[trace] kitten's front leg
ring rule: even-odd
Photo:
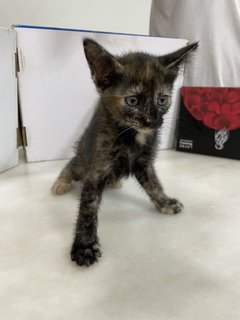
[[[84,183],[81,196],[81,200],[76,228],[76,232],[75,239],[72,246],[71,255],[72,260],[76,262],[78,265],[83,266],[83,265],[88,266],[96,262],[101,255],[99,248],[99,244],[97,234],[97,214],[101,198],[105,183],[102,180],[94,181],[91,180]]]
[[[161,185],[158,179],[152,164],[146,165],[140,162],[136,162],[133,169],[135,175],[137,179],[159,211],[166,214],[177,214],[182,210],[183,206],[177,199],[170,198],[165,194]]]

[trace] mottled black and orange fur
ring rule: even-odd
[[[187,46],[171,54],[157,57],[141,52],[129,53],[122,56],[113,56],[96,42],[90,39],[84,39],[84,46],[85,54],[89,65],[92,77],[100,96],[99,101],[93,116],[88,126],[76,147],[76,154],[63,170],[54,184],[52,189],[55,194],[61,194],[68,191],[72,180],[81,180],[83,184],[75,237],[72,248],[71,257],[79,265],[90,265],[97,261],[100,254],[97,232],[97,213],[103,191],[106,185],[113,186],[118,185],[121,179],[133,175],[144,189],[159,212],[169,214],[181,212],[182,205],[178,200],[170,198],[165,194],[156,174],[153,164],[158,144],[158,131],[162,124],[164,115],[168,110],[170,104],[172,88],[178,73],[179,66],[196,47],[196,43]]]

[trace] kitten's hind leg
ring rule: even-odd
[[[120,180],[113,182],[109,182],[107,183],[107,187],[113,189],[120,189],[123,185],[123,181],[121,180]]]
[[[70,189],[71,184],[72,180],[76,180],[74,181],[80,180],[80,173],[78,173],[77,166],[77,161],[76,156],[69,161],[69,162],[62,171],[55,182],[54,183],[51,190],[53,194],[60,195],[68,192]]]
[[[123,185],[123,179],[120,178],[115,175],[114,172],[111,172],[107,177],[105,183],[106,187],[109,188],[114,189],[118,189],[122,187]]]
[[[110,179],[109,177],[106,181],[106,185],[108,188],[115,189],[120,189],[123,185],[123,181],[120,179],[118,179],[110,177]]]

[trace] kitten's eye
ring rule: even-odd
[[[127,96],[129,97],[125,97],[125,102],[130,106],[134,106],[138,105],[139,101],[139,100],[137,96]]]
[[[158,97],[157,104],[160,106],[166,106],[164,105],[169,104],[170,100],[170,97],[166,95],[161,95]]]

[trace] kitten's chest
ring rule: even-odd
[[[112,158],[111,156],[113,167],[113,168],[117,176],[128,176],[132,171],[133,166],[136,161],[140,161],[142,159],[146,159],[146,160],[150,158],[151,150],[151,149],[148,145],[140,143],[134,140],[130,142],[132,143],[121,143],[117,146],[115,148],[112,152]]]
[[[130,166],[133,161],[142,156],[142,149],[139,149],[138,146],[133,145],[129,146],[123,145],[119,145],[119,146],[113,149],[111,153],[111,160],[116,163],[117,162],[121,161],[121,159],[125,159],[123,160]]]
[[[118,139],[114,139],[114,143],[111,143],[110,159],[113,170],[118,177],[123,176],[127,176],[132,173],[135,162],[142,161],[146,163],[153,158],[155,146],[157,141],[157,132],[150,132],[140,133],[134,130],[128,130],[122,134],[118,136]]]
[[[124,137],[117,142],[114,147],[115,147],[114,150],[116,155],[116,159],[124,157],[131,163],[133,161],[137,158],[141,156],[147,148],[146,147],[146,142],[145,137],[142,136],[137,133],[138,134],[135,134],[130,137]]]
[[[118,177],[127,176],[131,174],[133,165],[137,158],[141,157],[141,154],[138,154],[138,157],[136,152],[134,152],[128,148],[124,148],[126,147],[123,148],[118,150],[117,152],[113,152],[113,155],[111,159],[112,167],[116,177]]]

